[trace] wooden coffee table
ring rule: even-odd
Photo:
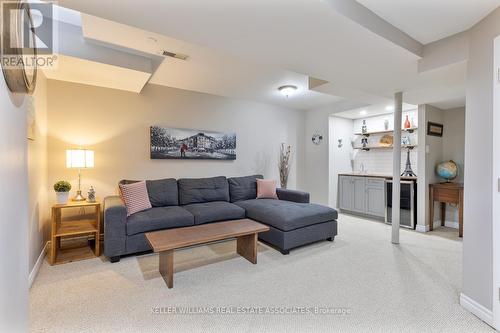
[[[249,219],[237,220],[207,224],[190,227],[180,228],[146,233],[146,237],[155,253],[159,253],[159,270],[166,283],[169,288],[173,288],[174,256],[174,250],[190,246],[203,244],[216,241],[233,238],[237,238],[237,253],[256,265],[257,261],[257,243],[258,233],[268,231],[269,227]]]

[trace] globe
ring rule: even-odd
[[[450,160],[445,162],[439,163],[436,167],[436,172],[439,176],[443,178],[448,182],[449,182],[457,177],[458,173],[458,167],[456,163],[454,161]]]

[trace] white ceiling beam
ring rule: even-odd
[[[330,4],[337,12],[366,28],[379,36],[384,38],[405,49],[419,57],[422,57],[423,53],[423,44],[422,44],[410,36],[386,21],[367,8],[355,1],[351,0],[323,0]]]
[[[434,42],[424,46],[423,51],[423,57],[418,60],[418,72],[423,73],[455,64],[463,62],[468,60],[469,52],[469,31],[465,31]]]

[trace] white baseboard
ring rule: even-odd
[[[492,311],[486,308],[469,297],[462,293],[460,295],[460,305],[467,310],[489,325],[493,327],[493,315]]]
[[[41,266],[46,255],[46,251],[49,243],[48,241],[43,248],[32,270],[29,275],[29,287],[30,289],[36,277]]]
[[[418,225],[417,223],[415,231],[416,230],[418,232],[425,233],[429,231],[430,227],[427,225]]]
[[[417,223],[415,231],[416,230],[418,232],[425,233],[430,231],[430,229],[429,225],[418,225]],[[445,226],[450,228],[459,229],[459,223],[457,222],[449,221],[445,221]],[[434,220],[434,229],[435,229],[441,226],[441,221],[436,220],[435,222]]]
[[[454,221],[449,221],[445,220],[445,226],[448,227],[453,228],[458,230],[459,228],[459,223]],[[434,223],[434,228],[440,227],[441,225],[441,220],[435,220]]]

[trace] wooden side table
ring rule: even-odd
[[[101,226],[100,209],[101,205],[99,201],[92,203],[85,201],[80,202],[70,201],[66,204],[57,204],[52,207],[50,264],[52,265],[87,259],[100,256],[100,224]],[[78,236],[83,236],[85,235],[94,235],[95,243],[93,252],[89,246],[79,247],[67,249],[61,249],[61,240],[63,237]],[[89,219],[87,215],[85,218],[74,218],[64,221],[62,217],[62,212],[64,209],[77,208],[88,208],[94,208],[93,217]]]
[[[438,183],[436,184],[429,184],[429,202],[430,206],[429,210],[430,218],[430,231],[434,230],[433,229],[434,213],[434,202],[437,201],[441,203],[441,225],[444,226],[445,224],[446,206],[447,203],[454,204],[458,204],[459,212],[459,237],[463,237],[463,184],[457,183]]]

